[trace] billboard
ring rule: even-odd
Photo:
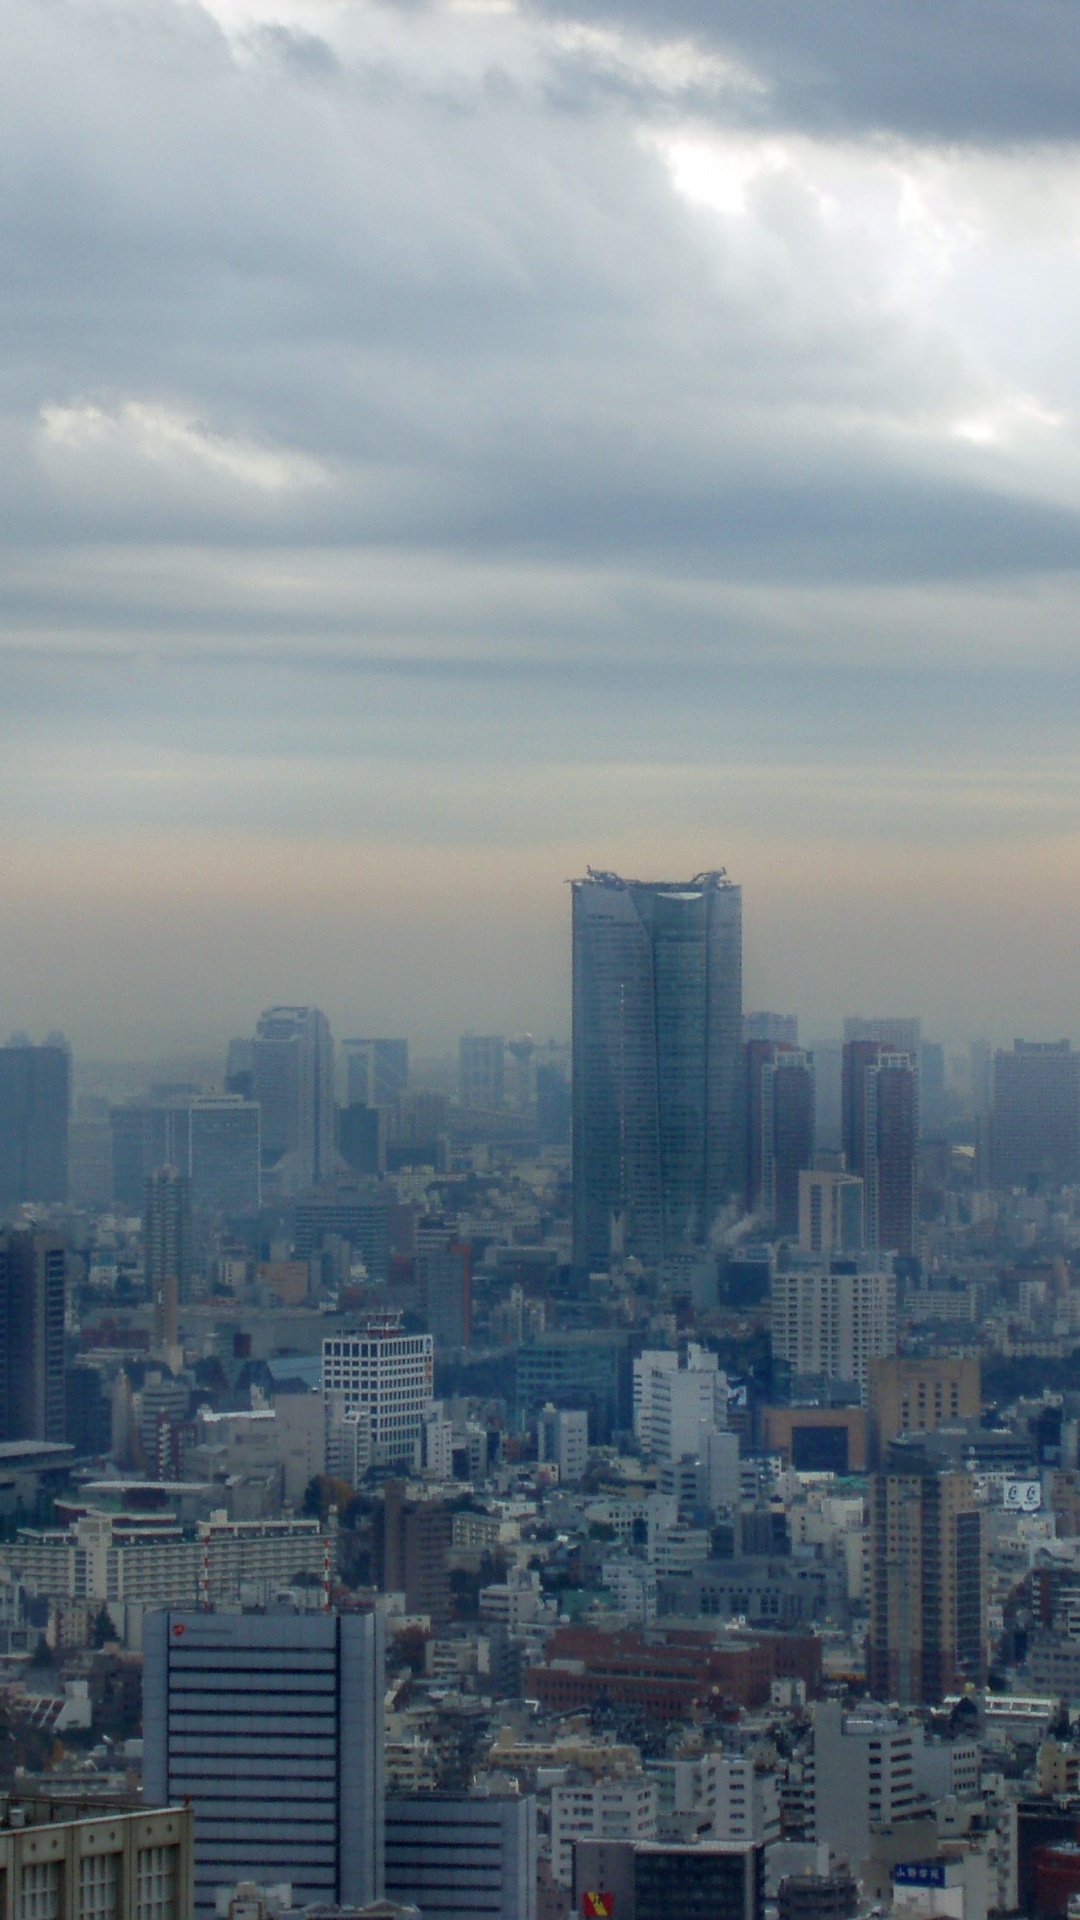
[[[606,1890],[584,1891],[582,1898],[582,1912],[583,1920],[613,1920],[614,1910],[614,1895]]]
[[[897,1886],[908,1886],[944,1888],[946,1884],[946,1862],[938,1860],[897,1863],[893,1869],[893,1883]]]
[[[1040,1510],[1042,1499],[1041,1483],[1037,1480],[1013,1480],[1004,1480],[1002,1487],[1002,1503],[1004,1508],[1009,1511],[1024,1513],[1032,1513]]]

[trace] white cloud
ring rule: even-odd
[[[305,455],[264,446],[251,439],[214,432],[197,419],[161,403],[129,398],[110,410],[89,402],[73,404],[46,403],[40,410],[41,433],[47,450],[61,457],[110,468],[133,462],[196,486],[208,481],[257,495],[280,496],[325,483],[326,467]]]

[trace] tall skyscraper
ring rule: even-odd
[[[376,1612],[345,1614],[278,1612],[259,1614],[165,1612],[149,1615],[144,1628],[144,1796],[148,1804],[190,1803],[195,1813],[195,1914],[204,1920],[215,1914],[217,1890],[247,1879],[260,1885],[290,1883],[295,1905],[360,1907],[381,1897],[383,1889],[384,1773],[384,1661],[382,1616]]]
[[[803,1251],[821,1255],[862,1251],[864,1234],[864,1190],[861,1178],[847,1173],[811,1169],[800,1172],[798,1179],[799,1201],[799,1245]]]
[[[177,1307],[190,1298],[192,1271],[192,1237],[190,1181],[173,1166],[164,1166],[147,1176],[143,1209],[144,1278],[154,1310],[154,1333],[157,1351],[177,1344]]]
[[[1038,1044],[1016,1039],[1012,1051],[998,1049],[993,1056],[993,1105],[991,1121],[990,1177],[993,1188],[1050,1188],[1080,1181],[1080,1055],[1074,1053],[1068,1040]]]
[[[869,1041],[889,1051],[911,1054],[917,1061],[922,1043],[921,1021],[917,1018],[904,1016],[859,1016],[844,1018],[844,1044]]]
[[[138,1102],[111,1108],[109,1117],[112,1139],[112,1184],[114,1201],[132,1214],[139,1213],[144,1203],[146,1178],[155,1169],[167,1162],[166,1109],[163,1103]]]
[[[743,1039],[746,1044],[755,1041],[769,1042],[797,1047],[799,1042],[798,1035],[798,1019],[796,1015],[759,1010],[743,1013]]]
[[[198,1225],[216,1218],[247,1215],[257,1211],[260,1203],[260,1110],[257,1104],[232,1094],[198,1094],[171,1100],[166,1106],[165,1161],[183,1173],[189,1182],[192,1214]]]
[[[606,1266],[617,1248],[655,1267],[704,1244],[720,1208],[743,1188],[742,1117],[741,892],[722,871],[700,874],[687,883],[638,882],[591,870],[587,878],[573,883],[573,1136],[574,1260],[579,1270]]]
[[[280,1006],[266,1010],[257,1023],[252,1062],[254,1094],[261,1111],[261,1147],[263,1168],[275,1170],[283,1191],[293,1193],[330,1178],[335,1168],[333,1043],[325,1014],[313,1007]]]
[[[843,1077],[844,1146],[848,1169],[864,1181],[864,1222],[866,1246],[910,1255],[916,1251],[918,1236],[917,1182],[919,1132],[919,1079],[917,1054],[891,1052],[874,1040],[856,1039],[845,1043]]]
[[[6,1441],[28,1439],[62,1443],[65,1436],[65,1390],[64,1343],[66,1247],[61,1236],[16,1229],[0,1235],[0,1436]]]
[[[787,1043],[753,1039],[746,1044],[747,1140],[747,1209],[759,1213],[767,1227],[778,1233],[795,1238],[799,1227],[799,1174],[813,1165],[815,1128],[813,1055]]]
[[[968,1681],[977,1687],[985,1683],[985,1551],[981,1511],[975,1504],[973,1480],[967,1473],[938,1470],[914,1447],[904,1456],[897,1445],[884,1472],[874,1475],[871,1485],[871,1595],[868,1664],[869,1692],[877,1698],[905,1703],[937,1704],[948,1694],[961,1693]]]
[[[20,1038],[0,1048],[0,1208],[31,1202],[64,1202],[68,1196],[68,1137],[70,1094],[70,1052],[62,1040],[35,1046]]]
[[[506,1083],[506,1042],[504,1036],[486,1035],[464,1035],[459,1042],[459,1097],[461,1106],[468,1110],[500,1110],[505,1103]]]

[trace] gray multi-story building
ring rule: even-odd
[[[146,1619],[144,1634],[144,1794],[149,1803],[188,1802],[195,1812],[195,1915],[213,1915],[217,1890],[247,1879],[261,1885],[289,1883],[296,1904],[359,1906],[381,1897],[383,1889],[384,1738],[383,1729],[384,1656],[382,1616],[374,1611],[364,1614],[159,1612]]]
[[[0,1235],[0,1441],[39,1440],[57,1444],[65,1439],[64,1326],[66,1245],[60,1235],[17,1230]]]
[[[339,1044],[345,1072],[345,1103],[373,1107],[393,1107],[408,1085],[409,1073],[408,1041],[402,1038],[376,1038],[358,1037],[344,1039]]]
[[[1080,1054],[1074,1053],[1068,1040],[1038,1044],[1016,1039],[1012,1051],[997,1050],[993,1059],[993,1106],[991,1122],[990,1180],[993,1188],[1055,1187],[1080,1181]]]
[[[314,1007],[280,1006],[265,1010],[257,1024],[252,1055],[253,1092],[261,1110],[261,1149],[264,1168],[277,1170],[283,1189],[293,1193],[329,1178],[335,1167],[334,1121],[333,1044],[326,1015]]]
[[[257,1212],[260,1202],[260,1110],[257,1104],[232,1094],[200,1094],[169,1101],[166,1111],[166,1159],[189,1179],[192,1213],[199,1222],[219,1216],[232,1217]]]
[[[502,1035],[465,1035],[459,1040],[459,1097],[461,1106],[467,1110],[500,1110],[505,1102],[505,1081],[506,1040]]]
[[[433,1793],[390,1796],[386,1803],[385,1838],[386,1857],[385,1880],[387,1900],[418,1906],[425,1920],[535,1920],[537,1905],[536,1803],[533,1795],[476,1796]]]
[[[155,1308],[156,1332],[162,1334],[175,1304],[188,1301],[191,1291],[192,1269],[191,1190],[189,1179],[175,1167],[164,1166],[147,1176],[143,1208],[144,1281]]]
[[[32,1202],[62,1202],[68,1198],[68,1136],[70,1093],[70,1055],[66,1044],[59,1041],[38,1046],[19,1040],[0,1048],[0,1208]]]
[[[574,1259],[578,1269],[604,1268],[620,1250],[655,1267],[704,1244],[718,1211],[743,1185],[741,946],[741,892],[722,871],[701,874],[686,883],[636,882],[593,870],[573,885],[573,1137]]]

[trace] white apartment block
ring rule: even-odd
[[[694,1816],[700,1823],[699,1838],[708,1841],[771,1845],[780,1838],[781,1818],[779,1783],[775,1773],[757,1771],[752,1761],[738,1754],[712,1750],[691,1759],[658,1762],[648,1770],[657,1777],[663,1811]]]
[[[772,1340],[774,1357],[787,1362],[794,1373],[855,1382],[865,1394],[869,1360],[893,1355],[896,1350],[896,1281],[890,1268],[872,1258],[849,1262],[857,1271],[831,1272],[821,1268],[797,1266],[775,1274],[772,1283]]]
[[[64,1529],[22,1530],[13,1544],[4,1550],[4,1559],[30,1591],[58,1601],[137,1602],[154,1606],[181,1606],[238,1601],[244,1588],[263,1599],[271,1590],[290,1585],[298,1574],[324,1576],[327,1537],[318,1519],[297,1518],[230,1521],[222,1512],[199,1524],[193,1537],[186,1537],[178,1524],[141,1525],[129,1516],[90,1511]]]
[[[814,1710],[814,1837],[847,1858],[855,1872],[869,1854],[871,1828],[910,1818],[916,1807],[915,1762],[920,1735],[919,1726],[870,1707],[845,1715],[837,1702],[818,1702]]]
[[[589,1784],[556,1786],[551,1792],[551,1858],[553,1878],[563,1887],[571,1887],[573,1880],[573,1844],[579,1840],[651,1842],[657,1838],[658,1788],[655,1780],[640,1774],[625,1778],[605,1778]]]
[[[580,1410],[558,1409],[550,1405],[542,1410],[538,1420],[538,1458],[540,1463],[550,1462],[557,1466],[560,1484],[571,1484],[581,1480],[587,1468],[589,1452],[587,1412]]]
[[[323,1343],[323,1392],[343,1395],[345,1409],[367,1408],[370,1419],[371,1465],[392,1465],[402,1461],[419,1468],[424,1415],[432,1399],[433,1369],[433,1337],[429,1334],[403,1334],[399,1328],[386,1326],[326,1338]]]

